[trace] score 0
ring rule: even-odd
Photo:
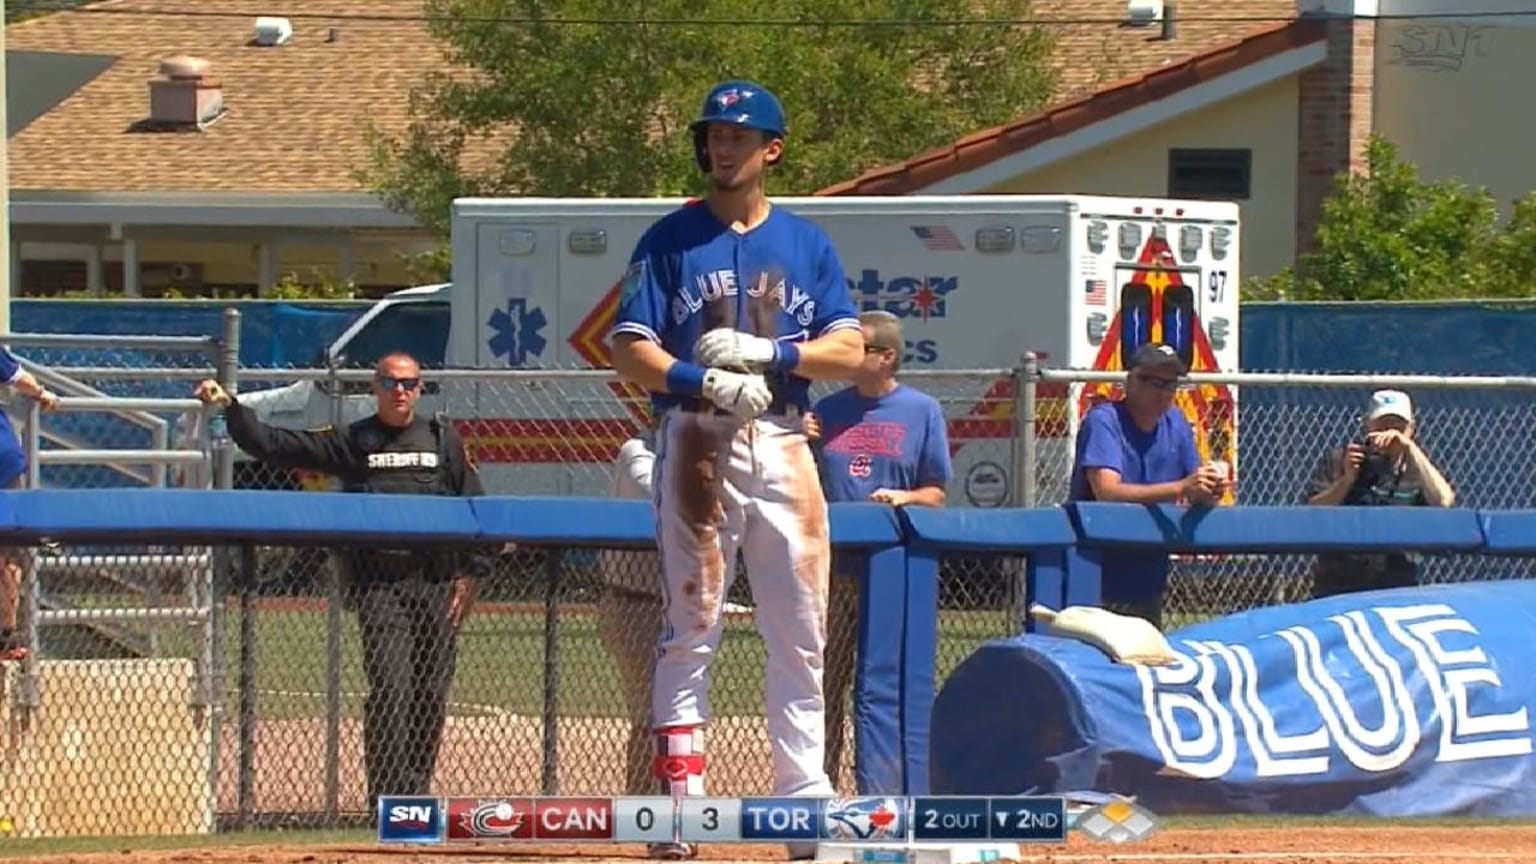
[[[669,797],[631,797],[614,799],[614,841],[620,843],[667,843],[676,841],[676,824],[673,799]]]

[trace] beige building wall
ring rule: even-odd
[[[1511,203],[1536,189],[1536,161],[1531,142],[1536,139],[1536,113],[1531,90],[1536,84],[1536,18],[1382,20],[1377,23],[1374,130],[1396,144],[1402,157],[1416,165],[1425,180],[1457,179],[1470,185],[1486,187],[1507,212]]]
[[[406,257],[435,247],[429,236],[407,232],[361,233],[352,239],[349,254],[341,249],[339,237],[293,235],[275,242],[272,233],[222,229],[199,241],[168,239],[166,228],[135,236],[143,293],[148,296],[160,296],[154,286],[185,278],[177,264],[200,269],[203,286],[258,285],[262,276],[261,244],[272,243],[276,253],[271,265],[275,282],[290,276],[303,283],[313,284],[318,278],[342,279],[349,268],[359,289],[408,287],[417,281],[408,271]],[[120,294],[124,282],[121,270],[125,251],[123,243],[93,239],[87,233],[105,237],[104,227],[101,231],[61,233],[56,241],[37,239],[16,244],[17,274],[35,270],[27,262],[47,262],[58,266],[45,268],[48,275],[40,285],[26,285],[24,278],[16,287],[17,296],[40,291],[77,293],[89,290],[92,268],[99,267],[102,294]],[[30,236],[46,238],[48,232],[33,231]]]
[[[1297,80],[1292,77],[1172,120],[1123,139],[1007,181],[984,191],[992,193],[1038,194],[1042,193],[1167,196],[1169,150],[1181,148],[1245,148],[1253,151],[1251,199],[1240,202],[1243,236],[1241,263],[1244,278],[1269,276],[1292,262],[1295,238],[1297,182]]]

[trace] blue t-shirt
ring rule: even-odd
[[[910,490],[927,486],[946,486],[953,475],[944,413],[938,402],[927,394],[899,384],[892,392],[875,398],[864,397],[852,386],[821,399],[814,410],[821,422],[822,436],[818,446],[824,491],[828,501],[867,501],[871,493],[880,488]]]
[[[693,362],[693,347],[705,331],[725,327],[783,341],[804,342],[834,330],[860,327],[841,263],[827,234],[815,223],[775,205],[764,222],[745,232],[736,232],[719,220],[704,202],[682,206],[656,222],[639,240],[626,271],[613,335],[629,333],[655,342],[680,361]],[[809,406],[809,380],[793,374],[770,374],[769,381],[778,399],[806,410]],[[658,413],[691,397],[659,393],[651,399]]]
[[[1119,472],[1122,482],[1141,485],[1180,481],[1200,466],[1193,431],[1184,415],[1175,408],[1166,412],[1150,433],[1139,428],[1122,402],[1116,401],[1093,406],[1085,415],[1079,428],[1069,498],[1074,501],[1094,501],[1086,471],[1104,467]],[[1106,550],[1102,555],[1102,584],[1104,601],[1138,601],[1158,595],[1167,586],[1168,554]]]

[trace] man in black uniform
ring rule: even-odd
[[[350,549],[338,556],[345,569],[347,603],[356,611],[369,691],[364,708],[364,741],[369,809],[376,812],[379,795],[427,795],[444,725],[448,691],[455,665],[457,631],[477,580],[488,574],[493,558],[482,549],[457,554],[447,549]],[[377,413],[343,428],[300,431],[266,426],[215,381],[202,381],[195,394],[202,402],[224,406],[231,439],[250,456],[274,467],[319,471],[337,476],[347,492],[476,496],[484,494],[478,474],[457,431],[443,418],[423,419],[414,410],[422,388],[419,363],[407,354],[392,354],[378,362],[373,387],[377,402]]]

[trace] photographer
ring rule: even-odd
[[[1414,424],[1412,404],[1407,394],[1392,389],[1374,392],[1365,419],[1365,433],[1360,439],[1326,453],[1309,490],[1308,504],[1324,506],[1454,506],[1455,491],[1413,438]],[[1382,554],[1320,554],[1314,568],[1314,598],[1361,591],[1418,585],[1418,555],[1395,552]]]

